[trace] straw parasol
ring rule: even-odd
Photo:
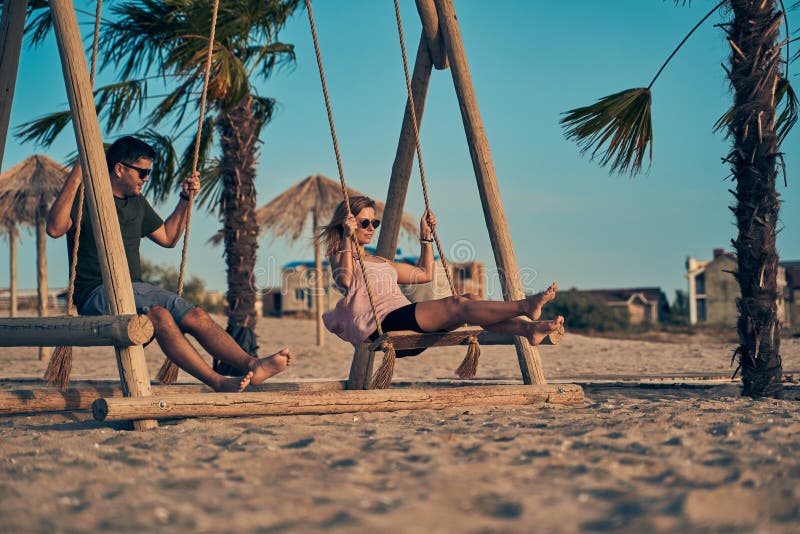
[[[67,169],[44,155],[33,155],[0,175],[0,211],[3,215],[1,224],[7,229],[11,246],[11,262],[12,288],[16,289],[16,225],[36,227],[36,236],[38,285],[38,313],[41,318],[47,316],[47,279],[45,227],[47,214],[50,206],[61,190],[68,173]],[[45,348],[39,348],[39,359],[44,359],[49,351]],[[15,301],[16,295],[11,295],[11,301]]]
[[[342,200],[342,192],[340,183],[322,175],[313,175],[304,179],[279,195],[256,211],[256,220],[261,232],[265,232],[285,238],[293,244],[306,235],[304,231],[310,217],[315,237],[320,224],[330,219],[335,209]],[[323,335],[322,314],[323,306],[322,267],[321,252],[315,238],[316,291],[317,345],[323,346]],[[411,234],[416,233],[417,223],[410,215],[404,214],[401,224],[401,229]],[[376,217],[381,218],[386,204],[376,200]],[[349,187],[348,192],[351,197],[365,195]],[[221,232],[212,237],[212,242],[219,243],[223,237]]]

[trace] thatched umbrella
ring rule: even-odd
[[[35,226],[36,232],[38,289],[38,313],[40,317],[48,316],[47,303],[47,278],[45,226],[49,208],[62,188],[69,170],[47,157],[42,155],[33,155],[0,175],[0,213],[4,213],[4,219],[13,225],[26,225]],[[9,234],[12,244],[12,255],[15,255],[15,234],[12,230]],[[39,351],[39,358],[44,359],[50,351],[42,347]],[[11,283],[16,286],[16,279]],[[13,267],[12,276],[16,274]]]
[[[275,236],[286,237],[292,244],[303,238],[310,217],[315,238],[320,224],[324,221],[329,220],[338,204],[342,201],[342,191],[339,183],[323,175],[312,175],[282,193],[256,211],[256,220],[261,232],[267,232]],[[317,344],[322,347],[324,327],[322,323],[323,301],[324,292],[323,285],[321,251],[315,239],[316,293]],[[413,217],[404,214],[401,224],[402,229],[412,235],[416,230],[417,224]],[[376,217],[381,218],[385,207],[384,203],[376,201]],[[349,196],[364,196],[361,192],[348,188]],[[223,234],[219,233],[211,240],[216,243],[221,240]]]

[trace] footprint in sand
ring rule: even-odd
[[[304,438],[281,446],[281,448],[288,449],[299,449],[307,447],[316,440],[312,437],[308,438]]]
[[[504,497],[498,494],[491,493],[476,497],[473,501],[474,508],[480,513],[486,516],[501,519],[515,519],[521,516],[523,511],[523,507],[522,503]]]

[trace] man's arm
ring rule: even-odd
[[[71,170],[58,196],[52,206],[47,217],[46,231],[49,236],[53,238],[57,238],[63,235],[72,227],[71,210],[82,180],[82,170],[80,163],[76,163]]]
[[[183,183],[181,197],[175,209],[159,228],[158,228],[147,236],[154,242],[165,248],[174,248],[179,241],[184,229],[187,218],[189,205],[188,195],[197,193],[200,187],[199,178],[199,173],[195,173],[192,177],[188,179]]]

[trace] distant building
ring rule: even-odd
[[[38,289],[17,290],[17,310],[36,310],[38,306]],[[47,306],[50,311],[63,311],[66,307],[66,291],[63,289],[49,289],[48,292]],[[10,289],[6,288],[0,288],[0,314],[6,314],[10,307]]]
[[[314,312],[314,294],[316,290],[315,275],[315,265],[313,261],[294,261],[282,266],[281,288],[272,288],[262,291],[262,301],[263,314],[277,316],[290,315],[311,316]],[[449,263],[455,287],[458,294],[471,292],[485,298],[485,270],[482,262]],[[450,291],[441,262],[436,259],[436,274],[433,283],[413,285],[400,285],[401,289],[412,302],[434,299],[450,295]],[[331,272],[328,262],[323,261],[323,272],[324,310],[328,311],[334,308],[342,295],[334,286]],[[400,256],[402,252],[398,249],[398,256],[395,261],[416,265],[418,257]]]
[[[659,287],[644,287],[642,288],[630,288],[608,289],[582,290],[577,291],[578,294],[584,294],[599,298],[612,308],[623,308],[627,309],[631,326],[647,323],[656,324],[662,321],[669,308],[667,297]]]
[[[735,326],[739,316],[736,301],[741,295],[738,283],[732,274],[738,270],[738,264],[736,255],[721,248],[713,249],[713,256],[711,260],[701,261],[691,257],[687,258],[686,267],[687,271],[690,324],[706,324]],[[795,265],[798,272],[800,268],[800,262],[789,262],[785,264],[779,263],[777,275],[777,283],[779,295],[778,303],[778,318],[787,326],[791,324],[791,297],[795,296],[787,284],[787,279],[785,265]],[[800,272],[797,273],[795,284],[800,284]],[[795,288],[795,293],[800,296],[800,288]]]

